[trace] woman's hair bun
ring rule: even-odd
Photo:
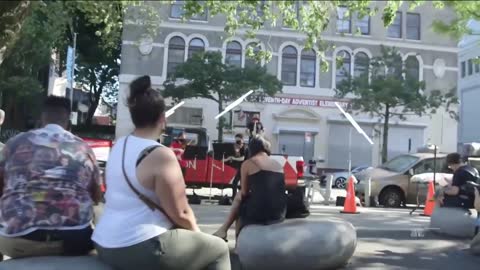
[[[140,77],[131,82],[130,87],[130,92],[131,90],[130,97],[131,99],[143,95],[147,92],[147,90],[151,88],[151,81],[150,76],[147,75]]]

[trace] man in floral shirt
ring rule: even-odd
[[[68,131],[70,112],[70,101],[62,97],[49,96],[45,102],[41,116],[42,128],[19,134],[7,142],[0,155],[0,252],[12,258],[33,256],[54,255],[81,255],[86,254],[94,248],[90,238],[92,231],[91,224],[93,217],[93,205],[100,201],[100,181],[99,172],[93,151],[85,142]]]

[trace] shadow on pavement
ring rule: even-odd
[[[469,253],[468,249],[461,245],[451,245],[447,247],[439,249],[433,247],[431,241],[427,241],[422,245],[417,245],[409,251],[393,251],[381,246],[383,241],[377,241],[371,240],[378,243],[379,248],[363,254],[356,253],[351,260],[346,269],[417,269],[421,270],[434,269],[479,269],[480,263],[480,258]]]

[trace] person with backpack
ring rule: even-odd
[[[480,178],[479,173],[475,168],[463,161],[461,155],[458,153],[452,153],[447,155],[446,160],[448,168],[453,171],[453,176],[452,183],[441,190],[437,200],[440,206],[445,207],[458,207],[466,209],[474,208],[474,203],[475,197],[474,188],[467,182],[473,182],[477,183],[479,178]]]

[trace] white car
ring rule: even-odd
[[[342,189],[346,188],[348,177],[350,176],[348,171],[339,171],[341,172],[336,172],[329,175],[333,175],[333,179],[332,186],[335,188],[342,188]],[[353,168],[351,173],[355,175],[355,174],[368,169],[373,168],[369,166],[359,166]]]

